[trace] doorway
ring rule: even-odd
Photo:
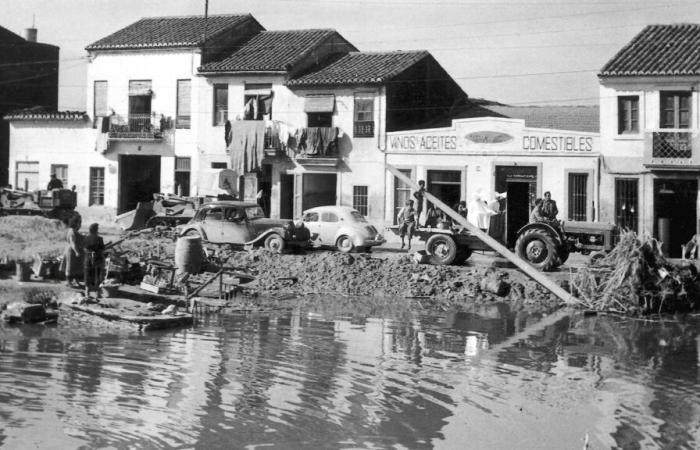
[[[160,192],[160,175],[161,167],[160,156],[128,155],[120,155],[119,160],[119,187],[118,214],[135,209],[138,202],[145,202],[153,200],[153,194]]]
[[[462,185],[462,172],[458,170],[427,170],[427,191],[439,199],[450,207],[454,207],[461,199]]]
[[[294,175],[281,174],[280,179],[280,219],[293,219],[294,197]]]
[[[318,206],[336,205],[336,185],[337,175],[334,173],[319,173],[315,174],[303,174],[301,207],[302,211]]]
[[[538,166],[513,166],[496,166],[495,171],[495,192],[507,192],[506,221],[506,243],[510,248],[514,245],[518,230],[529,222],[529,215],[534,203],[537,194]]]
[[[674,258],[681,257],[681,246],[691,239],[696,234],[697,212],[697,196],[698,184],[697,180],[665,179],[655,179],[654,184],[654,219],[655,237],[662,242],[662,249],[667,256]]]

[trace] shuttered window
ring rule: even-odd
[[[568,183],[568,201],[569,209],[568,214],[569,220],[580,221],[587,221],[587,201],[588,179],[588,174],[584,173],[570,173]]]
[[[374,95],[370,94],[355,94],[354,103],[354,120],[353,133],[354,137],[374,137],[374,114],[373,110],[374,102]]]
[[[89,206],[96,205],[104,205],[104,183],[105,171],[104,167],[90,167],[89,192]]]
[[[618,134],[635,134],[639,132],[639,96],[622,96],[618,98]]]
[[[660,117],[660,128],[690,128],[691,109],[690,107],[691,99],[691,92],[672,92],[669,91],[660,93],[660,102],[661,106]]]
[[[105,117],[110,114],[108,104],[108,81],[94,81],[94,109],[93,114],[94,118],[101,117]]]
[[[177,80],[177,101],[176,124],[176,128],[180,128],[189,129],[191,122],[191,80],[187,79],[185,80]]]
[[[616,223],[620,228],[638,232],[638,179],[629,179],[619,178],[615,180],[615,209]]]

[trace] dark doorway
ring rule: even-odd
[[[280,178],[280,218],[285,219],[293,219],[294,195],[294,175],[282,174]]]
[[[508,246],[512,247],[515,243],[517,231],[529,222],[530,208],[530,183],[522,182],[507,182],[507,201],[506,232]]]
[[[427,170],[427,191],[432,194],[449,206],[454,207],[461,199],[462,185],[461,183],[462,171],[433,170]]]
[[[662,248],[669,257],[676,258],[681,256],[681,246],[691,239],[696,234],[697,212],[697,196],[698,184],[697,180],[661,179],[655,179],[654,184],[654,217],[655,237],[662,242]]]
[[[336,173],[330,174],[303,174],[302,201],[302,211],[318,206],[336,205]]]
[[[128,118],[129,122],[129,131],[147,131],[150,129],[151,119],[151,96],[141,95],[131,95],[129,98],[129,114]]]
[[[119,159],[119,187],[118,214],[135,209],[138,202],[144,202],[153,200],[153,194],[160,192],[160,173],[161,167],[160,160],[160,156],[126,155],[121,155]]]

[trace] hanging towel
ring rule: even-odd
[[[307,149],[306,154],[314,156],[337,156],[337,145],[338,131],[337,127],[309,127],[307,130]]]
[[[225,129],[224,127],[225,133],[225,142],[227,148],[231,143],[232,141],[232,128],[231,123],[228,119],[225,124]]]
[[[228,148],[231,155],[232,161],[231,168],[239,174],[248,173],[260,168],[264,157],[265,135],[266,126],[264,121],[256,121],[252,120],[248,121],[233,121],[231,127],[232,141]]]

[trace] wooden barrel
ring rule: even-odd
[[[200,236],[182,236],[177,240],[175,248],[175,264],[179,273],[190,273],[195,274],[201,272],[204,261],[204,256],[202,242]]]

